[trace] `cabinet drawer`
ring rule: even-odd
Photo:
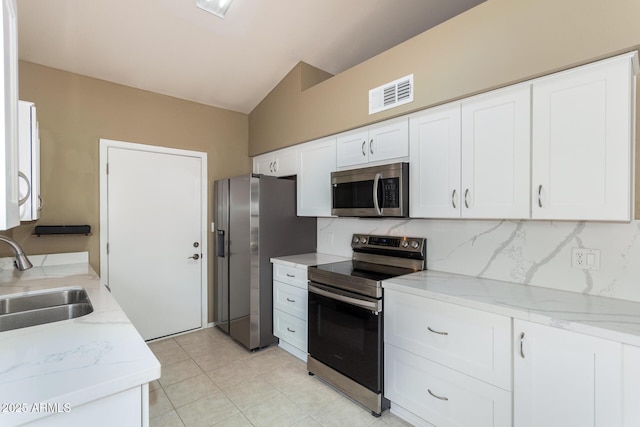
[[[284,341],[307,353],[307,322],[276,309],[274,313],[273,325],[274,329],[274,335]]]
[[[511,393],[400,349],[385,343],[385,396],[394,404],[398,405],[429,422],[440,427],[453,426],[506,427],[511,425]]]
[[[308,297],[307,290],[277,281],[273,281],[274,291],[274,308],[296,317],[307,322],[307,315],[308,311],[307,302]]]
[[[507,390],[511,390],[511,318],[416,296],[392,290],[385,290],[385,341],[403,349]]]
[[[307,289],[307,272],[306,268],[297,268],[280,264],[273,264],[273,277],[274,281],[278,281],[305,289]]]

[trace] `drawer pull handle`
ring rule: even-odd
[[[525,356],[523,350],[523,346],[525,334],[523,331],[520,335],[520,354],[523,359],[525,358]]]
[[[428,393],[432,396],[440,400],[446,401],[450,400],[448,398],[443,396],[439,396],[435,394],[429,389],[428,388]]]
[[[294,303],[295,301],[295,300],[288,298],[285,299],[289,302],[290,302]]]
[[[441,335],[448,335],[448,332],[444,332],[435,330],[429,327],[427,327],[428,330],[433,333]]]
[[[287,330],[292,333],[295,333],[296,331],[291,329],[288,327],[287,326]]]
[[[287,272],[286,276],[292,278],[296,277],[294,276],[296,275],[292,275],[288,273]]]
[[[458,209],[457,208],[455,201],[455,197],[457,190],[455,189],[453,189],[451,198],[452,206],[454,209]]]
[[[464,204],[467,209],[469,208],[468,197],[469,193],[469,189],[467,188],[464,193]]]
[[[539,208],[543,208],[542,203],[541,197],[542,185],[539,185],[538,192],[538,202]]]

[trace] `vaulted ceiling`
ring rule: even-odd
[[[18,0],[19,50],[20,59],[145,90],[245,113],[249,113],[298,62],[302,61],[335,75],[378,54],[480,3],[485,0],[234,0],[224,20],[197,8],[194,0]]]

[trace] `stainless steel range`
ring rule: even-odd
[[[315,374],[370,410],[376,417],[389,407],[389,401],[384,398],[383,383],[383,297],[382,280],[426,269],[426,238],[354,234],[352,240],[352,260],[310,267],[308,271],[309,286],[308,343],[308,357],[307,368],[310,374]]]

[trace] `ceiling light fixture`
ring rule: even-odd
[[[196,5],[200,8],[219,17],[224,19],[225,15],[231,4],[233,0],[196,0]]]

